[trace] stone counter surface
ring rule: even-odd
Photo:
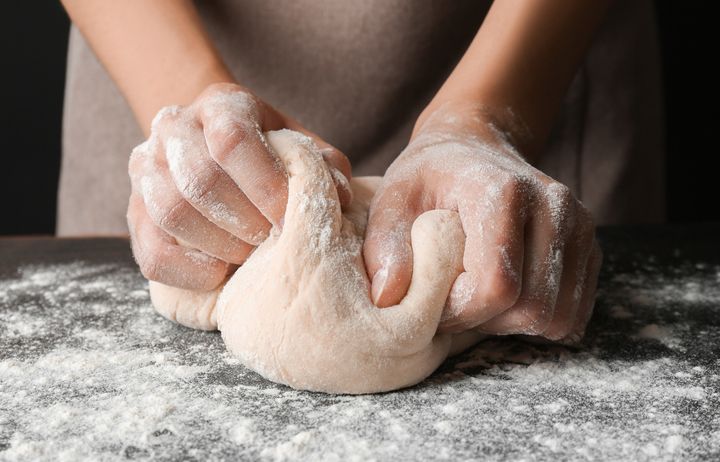
[[[191,330],[167,321],[152,310],[145,282],[132,261],[127,241],[120,239],[0,239],[0,460],[314,460],[684,460],[718,460],[720,456],[720,225],[689,227],[606,228],[600,234],[606,257],[594,317],[585,342],[578,348],[529,344],[513,338],[491,339],[447,363],[428,380],[412,388],[384,394],[357,396],[329,395],[299,391],[269,382],[243,367],[226,352],[219,334]]]

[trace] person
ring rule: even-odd
[[[164,0],[146,1],[62,0],[74,24],[70,43],[64,119],[64,150],[58,208],[58,235],[125,232],[125,205],[134,254],[145,277],[165,284],[204,291],[219,285],[267,235],[272,226],[281,227],[287,198],[287,173],[265,141],[263,132],[287,127],[312,137],[335,175],[339,199],[345,207],[352,199],[347,180],[355,173],[386,173],[371,205],[363,252],[374,302],[381,309],[402,300],[411,279],[410,227],[419,213],[436,208],[457,210],[465,230],[464,269],[451,290],[440,330],[455,333],[472,327],[490,334],[527,334],[570,343],[581,339],[592,311],[601,259],[593,218],[604,224],[663,220],[662,128],[652,4],[648,1],[627,2],[558,0],[432,1],[216,1]],[[130,184],[125,179],[129,151],[145,136],[148,155],[133,154],[129,162]]]

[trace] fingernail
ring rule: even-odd
[[[378,300],[382,297],[387,281],[388,272],[387,268],[381,268],[375,275],[372,280],[372,296],[373,302],[376,306],[378,304]]]

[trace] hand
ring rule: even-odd
[[[253,248],[264,240],[272,226],[281,227],[287,201],[287,174],[285,168],[265,140],[264,131],[287,128],[302,132],[311,137],[321,149],[334,177],[341,204],[348,205],[352,198],[348,180],[351,174],[349,161],[342,153],[239,86],[231,84],[215,84],[210,86],[187,107],[174,106],[162,109],[154,119],[149,139],[134,149],[129,164],[132,189],[127,215],[134,255],[145,278],[173,286],[195,290],[209,290],[219,285],[231,271],[244,261]]]
[[[592,312],[597,278],[601,262],[601,253],[595,238],[593,219],[585,207],[571,195],[569,189],[528,164],[516,151],[508,139],[479,107],[445,105],[428,117],[410,143],[388,170],[370,208],[364,253],[368,273],[372,281],[372,296],[377,306],[384,307],[398,303],[408,289],[412,271],[411,226],[420,213],[433,209],[450,209],[459,213],[466,236],[463,261],[464,271],[456,280],[449,296],[440,328],[444,332],[458,332],[473,328],[489,334],[525,334],[572,342],[581,338]]]

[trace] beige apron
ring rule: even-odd
[[[352,161],[355,175],[382,174],[406,144],[415,119],[459,60],[485,15],[489,1],[379,0],[368,1],[304,0],[290,2],[279,0],[217,0],[198,2],[198,8],[220,52],[239,81],[346,153]],[[546,152],[537,167],[567,185],[589,207],[600,224],[654,222],[664,220],[664,154],[658,49],[651,1],[616,2],[570,88]],[[75,27],[71,30],[65,98],[62,169],[59,189],[57,234],[61,235],[106,234],[127,233],[125,214],[130,189],[126,166],[130,151],[143,138],[128,106]]]

